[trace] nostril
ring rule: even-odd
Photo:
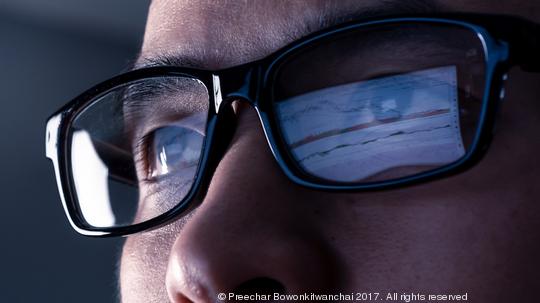
[[[261,278],[255,278],[245,282],[240,285],[234,290],[234,294],[243,295],[264,295],[268,296],[272,298],[274,293],[284,294],[286,289],[283,284],[273,279],[269,278],[259,277]]]
[[[174,301],[172,302],[183,303],[192,303],[194,302],[187,297],[182,294],[177,294],[177,295]]]

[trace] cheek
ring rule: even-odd
[[[373,291],[380,291],[393,289],[408,290],[406,289],[418,290],[418,285],[428,288],[432,286],[429,280],[435,278],[433,269],[436,263],[452,264],[454,260],[449,260],[458,248],[454,245],[459,242],[460,236],[463,232],[463,226],[451,226],[457,211],[447,207],[443,198],[427,195],[411,195],[409,190],[382,194],[368,194],[343,196],[338,200],[334,198],[332,202],[336,206],[326,210],[321,217],[321,233],[325,234],[343,265],[343,270],[347,285],[354,291],[358,291],[358,287]],[[439,271],[437,274],[440,278],[446,274]],[[420,284],[419,277],[425,280]]]
[[[519,274],[519,261],[509,262],[509,257],[518,260],[531,260],[532,253],[525,253],[528,249],[515,249],[523,237],[520,228],[530,230],[529,234],[534,234],[534,226],[538,226],[531,213],[527,219],[522,212],[529,204],[529,211],[533,197],[524,197],[519,186],[494,182],[500,175],[490,173],[493,167],[504,163],[494,155],[488,157],[475,168],[457,176],[418,186],[398,190],[370,193],[326,196],[328,203],[332,203],[332,207],[322,207],[325,211],[320,214],[321,232],[325,234],[341,260],[348,279],[347,284],[357,288],[360,284],[363,289],[379,290],[398,289],[404,291],[423,291],[447,289],[467,289],[479,296],[488,296],[489,285],[502,282],[508,275]]]

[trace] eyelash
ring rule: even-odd
[[[149,175],[148,149],[149,143],[152,138],[154,129],[147,134],[143,136],[135,142],[134,147],[134,160],[136,167],[142,168],[142,178],[139,179],[139,187],[143,186],[146,188],[145,192],[144,199],[147,199],[152,196],[160,192],[160,182],[157,182],[159,178],[150,178]]]
[[[142,168],[142,178],[138,181],[145,183],[153,183],[153,180],[149,176],[149,171],[148,154],[148,150],[149,142],[151,139],[153,132],[152,131],[138,139],[134,145],[134,161],[137,166]]]

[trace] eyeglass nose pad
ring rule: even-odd
[[[204,199],[215,171],[219,163],[225,154],[231,142],[237,127],[237,122],[235,113],[232,102],[226,102],[228,103],[221,104],[214,131],[211,140],[211,149],[209,153],[206,168],[202,176],[200,186],[193,201],[190,206],[190,210],[199,205]]]

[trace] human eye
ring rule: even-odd
[[[196,114],[185,118],[161,124],[142,133],[139,141],[135,146],[135,161],[139,178],[139,201],[138,218],[152,217],[169,210],[185,198],[195,181],[204,145],[205,136],[203,120],[203,114]]]
[[[147,137],[149,142],[146,144],[147,180],[155,180],[172,175],[186,177],[193,177],[199,161],[202,149],[204,136],[199,132],[191,128],[173,125],[159,128],[150,133]]]

